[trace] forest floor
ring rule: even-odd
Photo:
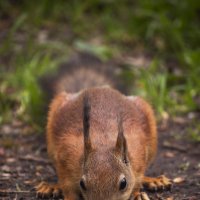
[[[10,124],[2,126],[0,130],[0,199],[5,200],[16,199],[14,200],[36,199],[36,194],[33,189],[36,184],[43,180],[51,182],[56,182],[56,173],[47,155],[46,143],[44,134],[32,134],[28,133],[30,128],[17,121]],[[183,117],[168,121],[169,122],[160,123],[158,128],[159,134],[159,146],[157,158],[147,173],[148,175],[157,176],[163,174],[172,179],[174,183],[171,191],[165,191],[161,192],[149,193],[150,199],[161,200],[200,200],[200,164],[199,159],[200,143],[191,142],[182,137],[187,129],[190,119],[187,117]]]

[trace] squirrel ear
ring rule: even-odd
[[[83,126],[84,142],[84,154],[86,158],[87,156],[92,149],[92,147],[90,138],[89,134],[90,128],[90,112],[91,108],[88,96],[86,94],[83,99]]]
[[[123,162],[127,164],[129,162],[128,159],[128,151],[126,139],[124,136],[123,126],[122,124],[122,120],[120,120],[122,119],[118,120],[118,134],[115,150],[117,154],[121,156]]]

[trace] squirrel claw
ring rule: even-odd
[[[52,197],[54,198],[62,196],[62,192],[58,185],[56,184],[49,184],[45,182],[42,182],[35,187],[36,193],[36,198],[40,198],[44,199],[42,198]]]
[[[142,192],[138,194],[134,199],[135,200],[150,200],[148,196],[145,192]]]

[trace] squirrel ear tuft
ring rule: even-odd
[[[120,156],[123,162],[127,164],[129,162],[128,159],[128,151],[126,139],[124,135],[122,120],[121,117],[118,121],[118,135],[115,149],[116,153]]]
[[[86,94],[83,99],[83,126],[84,142],[84,154],[86,158],[87,156],[92,149],[92,147],[90,137],[90,116],[91,106],[89,100],[89,98]]]

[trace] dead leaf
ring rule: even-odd
[[[40,165],[39,165],[37,166],[36,167],[36,171],[41,172],[42,171],[44,167]]]
[[[9,166],[5,165],[4,164],[1,168],[2,171],[8,173],[11,171]]]
[[[41,177],[41,173],[37,172],[36,173],[35,175],[39,177]]]
[[[193,112],[189,112],[187,117],[189,118],[187,119],[193,119],[197,117],[197,113]]]
[[[167,151],[169,152],[167,152],[163,155],[168,158],[172,158],[175,157],[175,154],[171,152]]]
[[[182,117],[174,117],[173,120],[175,123],[180,124],[186,124],[187,123],[187,119],[186,119]]]
[[[145,67],[149,66],[149,65],[151,61],[148,57],[146,57],[143,55],[139,55],[132,57],[128,57],[124,58],[123,56],[123,62],[124,62],[130,65],[138,67]]]
[[[4,177],[10,177],[12,175],[9,173],[1,173],[1,176]]]
[[[7,125],[3,125],[1,129],[1,132],[6,135],[9,135],[12,131],[12,130],[11,126]]]
[[[12,126],[16,128],[18,127],[22,127],[23,126],[23,122],[17,119],[14,119],[12,123]]]
[[[16,188],[17,192],[21,192],[22,191],[18,184],[16,184]]]
[[[165,200],[174,200],[174,198],[173,197],[169,197]]]
[[[187,162],[183,163],[179,166],[181,170],[185,171],[189,168],[190,164],[190,162]]]
[[[7,163],[11,163],[16,162],[16,159],[14,158],[7,158],[6,161]]]
[[[31,184],[29,185],[33,184],[34,181],[32,180],[27,180],[23,182],[26,184]]]
[[[5,151],[4,148],[0,148],[0,156],[4,156],[5,155]]]
[[[181,177],[177,177],[173,179],[173,182],[179,184],[185,181],[185,178]]]

